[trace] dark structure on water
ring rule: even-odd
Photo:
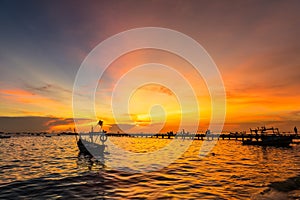
[[[243,141],[243,144],[246,145],[252,145],[267,146],[286,147],[287,147],[293,142],[293,138],[295,138],[291,135],[281,135],[278,128],[270,128],[262,127],[260,128],[254,129],[250,129],[251,135],[254,133],[255,133],[255,138],[250,138],[246,140]],[[272,131],[271,133],[267,131]]]

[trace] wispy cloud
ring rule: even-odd
[[[23,112],[33,112],[33,113],[37,111],[45,113],[44,115],[53,115],[60,116],[59,112],[60,113],[64,115],[71,112],[70,104],[65,104],[60,101],[55,100],[47,95],[42,95],[35,92],[14,88],[16,89],[4,89],[0,90],[0,97],[2,100],[2,106],[6,107],[5,108],[5,113],[1,113],[2,115],[6,115],[9,113],[14,113],[18,111]],[[21,116],[22,113],[17,114]],[[8,105],[13,105],[14,106],[10,106]]]

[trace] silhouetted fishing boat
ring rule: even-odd
[[[106,132],[102,130],[103,121],[100,120],[97,125],[101,126],[100,127],[100,132],[94,132],[92,126],[92,130],[89,132],[88,136],[82,137],[79,134],[79,138],[77,141],[77,145],[80,152],[80,154],[88,155],[89,156],[93,157],[93,155],[97,155],[101,156],[104,154],[105,146],[104,142],[107,140]]]
[[[285,147],[290,147],[288,146],[292,143],[293,137],[289,135],[281,135],[278,128],[270,128],[263,127],[255,129],[250,129],[251,135],[254,133],[255,133],[254,137],[243,141],[243,145],[253,145],[266,146]],[[267,131],[272,131],[272,133],[271,133]]]

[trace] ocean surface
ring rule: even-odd
[[[199,157],[199,150],[204,141],[195,140],[184,154],[164,168],[154,171],[136,173],[115,169],[80,155],[76,143],[75,136],[54,136],[50,137],[36,136],[25,136],[0,139],[0,199],[300,199],[300,145],[289,148],[282,148],[250,146],[243,146],[240,141],[230,140],[220,140],[208,155],[203,158]],[[111,141],[128,150],[136,153],[158,150],[171,141],[166,139],[142,138],[110,138]],[[107,154],[104,159],[110,159],[111,154]]]

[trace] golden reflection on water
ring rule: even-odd
[[[77,170],[76,162],[74,162],[77,158],[77,148],[75,139],[70,137],[60,137],[54,136],[50,138],[38,136],[33,136],[29,137],[13,137],[8,140],[1,140],[0,158],[1,166],[4,172],[0,174],[0,183],[36,178],[50,174],[60,173],[66,176],[73,173]]]
[[[156,151],[163,148],[164,147],[169,144],[173,140],[166,139],[146,138],[129,138],[125,137],[121,138],[117,137],[111,137],[110,140],[113,144],[118,146],[120,148],[131,152],[138,153],[147,153]]]
[[[0,154],[0,184],[16,181],[24,181],[42,177],[53,180],[57,179],[64,185],[64,178],[77,177],[68,184],[71,190],[78,195],[89,193],[95,197],[119,199],[140,198],[156,199],[162,197],[167,198],[190,199],[188,198],[203,199],[248,199],[253,195],[265,190],[271,182],[284,180],[290,177],[299,175],[300,169],[300,150],[299,146],[291,148],[281,148],[250,146],[244,146],[238,141],[220,140],[207,157],[201,159],[198,154],[203,141],[196,140],[180,158],[169,165],[157,171],[133,174],[125,171],[119,171],[106,167],[102,167],[92,160],[78,159],[78,151],[75,136],[54,136],[50,138],[42,137],[14,137],[1,141]],[[166,139],[142,138],[110,138],[114,143],[127,150],[138,153],[152,152],[162,148],[170,142]],[[94,179],[78,177],[88,172],[93,174]],[[80,192],[76,193],[75,187],[84,187],[86,191]],[[111,154],[107,154],[104,159],[110,159]],[[87,183],[93,186],[86,187]],[[44,187],[48,187],[46,183]]]
[[[180,194],[192,198],[194,194],[198,194],[201,187],[201,193],[218,195],[220,198],[230,194],[234,198],[233,192],[237,193],[239,197],[247,197],[258,192],[258,188],[266,188],[270,182],[277,181],[282,181],[290,177],[298,175],[300,171],[300,161],[299,148],[280,148],[252,146],[243,146],[240,141],[219,141],[210,154],[202,159],[199,156],[199,151],[203,141],[195,140],[186,152],[177,160],[170,165],[163,169],[164,173],[164,177],[167,181],[165,183],[160,180],[153,180],[146,184],[155,188],[156,185],[169,185],[169,179],[175,179],[174,183],[172,187],[175,191],[181,191]],[[170,141],[163,139],[127,138],[113,138],[115,143],[127,150],[139,153],[150,152],[160,149]],[[134,187],[129,190],[133,191],[140,192],[139,188]],[[149,177],[157,172],[149,172]],[[188,190],[187,194],[183,193]]]

